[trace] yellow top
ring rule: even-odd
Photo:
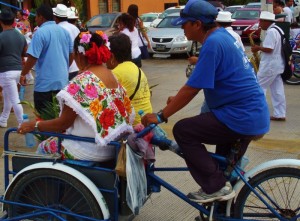
[[[116,67],[112,70],[112,71],[117,78],[121,85],[126,89],[128,97],[130,97],[134,92],[138,82],[139,69],[138,68],[133,62],[127,61],[122,63],[121,63]],[[141,123],[141,119],[138,113],[139,110],[143,110],[145,114],[148,113],[152,113],[152,107],[150,99],[151,95],[150,96],[150,91],[148,83],[147,78],[141,69],[141,76],[140,85],[134,97],[131,102],[135,110],[136,114],[135,119],[133,125],[135,125],[139,123]]]

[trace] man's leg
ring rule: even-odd
[[[40,92],[34,91],[34,101],[35,109],[41,114],[43,110],[44,109],[46,108],[46,104],[48,103],[52,103],[53,101],[53,96],[54,96],[60,91],[58,90],[54,91],[44,92]]]
[[[175,139],[181,148],[186,162],[191,174],[195,180],[201,187],[205,193],[211,194],[219,190],[225,186],[226,179],[225,178],[222,171],[219,170],[217,162],[214,161],[208,153],[205,146],[202,144],[214,144],[220,146],[224,146],[224,148],[231,148],[228,144],[235,143],[237,139],[247,137],[236,133],[223,124],[218,120],[216,118],[213,113],[206,113],[197,116],[181,120],[175,124],[173,131]]]
[[[273,106],[273,116],[277,118],[285,118],[286,116],[286,102],[284,90],[284,87],[282,79],[280,75],[277,75],[273,82],[270,86],[271,98]]]

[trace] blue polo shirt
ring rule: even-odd
[[[224,28],[219,28],[210,35],[203,44],[199,58],[193,73],[186,84],[191,87],[196,88],[203,89],[206,101],[210,109],[220,121],[235,132],[246,135],[255,135],[268,133],[270,121],[268,108],[265,96],[257,81],[255,73],[246,55],[241,48]]]
[[[36,67],[36,73],[35,86],[34,90],[38,92],[47,92],[53,90],[59,90],[63,88],[68,82],[69,58],[69,54],[73,52],[73,44],[71,38],[69,34],[66,30],[59,26],[53,21],[49,21],[42,24],[39,28],[34,34],[31,43],[28,48],[27,53],[36,58],[37,58]]]

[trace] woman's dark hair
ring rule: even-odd
[[[53,19],[53,12],[51,7],[47,5],[43,4],[36,10],[37,15],[39,15],[43,17],[48,21],[52,21]]]
[[[91,35],[90,43],[94,42],[99,48],[100,46],[105,44],[106,43],[101,36],[95,33],[91,33],[92,37]],[[79,37],[81,33],[80,32],[76,38],[75,37],[74,44],[74,51],[77,52],[78,50],[78,48],[80,41],[81,38]]]
[[[131,32],[134,30],[135,24],[135,20],[132,16],[127,13],[124,13],[120,15],[118,19],[118,23],[119,22],[123,23],[125,27],[129,29],[130,33]]]
[[[117,61],[120,63],[127,61],[131,61],[132,60],[131,51],[131,43],[130,39],[126,34],[120,33],[121,34],[114,35],[109,37],[110,46],[110,50],[114,55]]]
[[[136,4],[133,4],[129,5],[127,12],[129,14],[136,20],[138,17],[138,6]]]

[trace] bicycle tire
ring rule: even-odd
[[[300,209],[300,169],[294,168],[280,167],[282,168],[276,168],[264,171],[258,174],[249,180],[250,185],[257,191],[261,193],[258,189],[258,186],[264,190],[271,199],[267,199],[264,195],[260,194],[263,198],[271,206],[281,215],[286,218],[291,218],[296,216],[300,214],[299,207]],[[251,219],[260,220],[279,220],[271,212],[257,197],[249,188],[246,184],[239,193],[234,206],[234,216],[235,218],[251,220]],[[279,207],[275,208],[274,204],[270,204],[272,199]]]
[[[291,79],[285,81],[285,83],[289,85],[300,85],[300,80],[289,80]]]
[[[15,185],[10,195],[7,200],[15,202],[45,207],[51,207],[51,209],[55,209],[61,211],[69,212],[88,217],[99,219],[103,219],[103,215],[99,205],[95,198],[88,188],[80,181],[74,177],[64,172],[50,169],[39,169],[31,171],[20,178]],[[15,217],[27,213],[37,211],[37,209],[19,206],[20,205],[8,205],[8,217]],[[73,216],[60,213],[60,216],[69,221],[78,220]],[[45,215],[40,217],[34,218],[34,220],[49,220],[49,216]],[[52,218],[53,221],[58,219]]]

